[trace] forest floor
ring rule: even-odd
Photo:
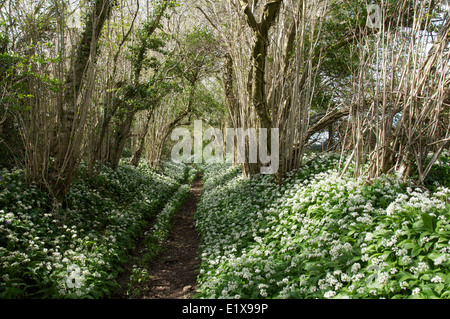
[[[161,253],[157,256],[146,266],[148,273],[148,279],[139,283],[138,289],[129,288],[128,284],[131,272],[131,264],[118,281],[122,288],[114,297],[121,299],[191,299],[196,294],[198,269],[200,262],[199,253],[199,245],[200,241],[195,228],[194,214],[197,208],[197,203],[202,193],[203,187],[202,176],[200,174],[191,186],[189,198],[179,211],[174,215],[174,224],[169,237],[165,243]],[[144,238],[138,241],[135,249],[133,255],[135,261],[142,257],[144,250],[145,252]],[[130,297],[130,291],[135,291]]]

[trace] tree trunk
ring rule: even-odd
[[[149,127],[150,121],[153,115],[153,111],[154,109],[150,110],[145,123],[143,131],[139,139],[139,146],[135,153],[134,153],[132,158],[130,162],[130,164],[136,167],[137,167],[140,161],[145,148],[145,141],[148,134]]]
[[[118,168],[123,151],[126,145],[127,140],[130,136],[131,129],[136,111],[128,112],[125,119],[117,129],[114,137],[109,156],[109,164],[112,169],[115,170]]]
[[[141,39],[140,46],[138,50],[136,60],[133,62],[134,66],[133,78],[132,82],[134,86],[133,88],[128,88],[125,94],[124,100],[134,98],[135,96],[134,88],[139,86],[142,73],[145,69],[145,59],[148,48],[147,38],[148,38],[155,32],[161,21],[167,8],[171,5],[171,1],[167,0],[164,0],[154,19],[144,26],[145,37]],[[119,164],[126,142],[130,135],[134,118],[137,112],[134,108],[127,111],[124,122],[120,124],[116,130],[115,138],[113,140],[113,145],[111,145],[111,150],[108,161],[112,169],[116,170]],[[135,159],[139,162],[139,158]],[[122,103],[122,100],[117,103]]]
[[[74,172],[78,164],[88,107],[89,109],[92,90],[91,86],[93,79],[93,69],[96,62],[96,58],[98,50],[98,43],[103,27],[109,16],[115,1],[107,0],[96,0],[88,17],[86,26],[84,30],[80,41],[74,51],[74,59],[66,78],[64,95],[61,103],[59,107],[60,126],[56,138],[56,158],[50,173],[53,195],[58,201],[62,201],[67,192],[73,178]]]
[[[242,1],[247,4],[244,8],[244,12],[247,17],[247,21],[253,32],[252,68],[251,85],[251,93],[252,103],[261,122],[261,126],[268,129],[272,128],[272,122],[267,105],[266,90],[265,85],[267,53],[269,38],[269,32],[271,27],[277,18],[280,12],[282,0],[277,0],[266,4],[261,22],[258,23],[251,10],[248,1]]]

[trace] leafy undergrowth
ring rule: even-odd
[[[143,162],[136,168],[122,162],[116,172],[104,167],[96,178],[88,178],[84,168],[80,169],[79,175],[66,199],[63,207],[53,209],[51,201],[45,193],[37,188],[27,186],[23,172],[17,171],[13,172],[1,171],[0,179],[0,298],[102,298],[111,296],[117,287],[115,280],[128,259],[128,252],[134,245],[136,238],[140,236],[149,220],[156,217],[161,210],[164,214],[157,218],[159,229],[163,229],[174,207],[173,201],[186,195],[186,187],[181,186],[183,179],[192,178],[193,170],[182,164],[167,164],[161,173],[156,172]],[[176,179],[170,176],[182,177]]]
[[[250,180],[243,179],[240,168],[224,164],[201,165],[204,175],[204,191],[196,212],[197,228],[202,237],[199,298],[350,298],[354,299],[371,298],[450,298],[450,218],[449,185],[440,185],[438,180],[433,181],[433,192],[407,184],[403,184],[393,176],[383,176],[369,183],[346,176],[340,177],[337,169],[339,162],[335,156],[330,154],[311,161],[300,170],[294,173],[280,186],[273,183],[270,176],[260,176]],[[448,171],[448,162],[443,161],[433,172]]]
[[[142,257],[137,259],[131,270],[131,273],[127,285],[125,294],[127,297],[139,297],[142,293],[145,286],[149,279],[148,268],[148,264],[163,251],[164,244],[169,237],[173,224],[175,214],[186,201],[189,197],[190,193],[190,178],[188,177],[187,181],[189,184],[182,184],[179,188],[157,216],[155,221],[150,230],[144,233],[144,249]],[[192,174],[193,170],[189,170],[188,175]]]
[[[183,184],[178,190],[158,215],[155,223],[149,233],[145,233],[146,252],[142,260],[146,263],[159,254],[163,246],[163,243],[168,239],[173,222],[174,215],[186,201],[189,198],[190,188],[189,184]]]

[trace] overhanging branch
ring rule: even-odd
[[[339,111],[323,116],[318,122],[308,129],[307,133],[306,134],[305,141],[307,141],[315,134],[319,132],[340,119],[345,116],[349,115],[350,111],[350,107],[347,107]]]

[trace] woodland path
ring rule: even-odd
[[[199,171],[197,178],[191,186],[189,199],[186,202],[174,216],[174,223],[168,239],[165,243],[162,252],[151,261],[147,266],[149,278],[140,285],[140,295],[131,297],[134,299],[192,299],[196,293],[198,269],[200,262],[199,253],[199,245],[200,241],[195,228],[194,214],[203,189],[203,181]],[[121,278],[118,282],[124,287],[128,278]],[[139,257],[140,243],[137,244],[135,256]],[[115,296],[117,298],[131,298],[122,293]]]

